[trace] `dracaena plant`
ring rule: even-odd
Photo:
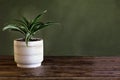
[[[48,11],[46,10],[44,11],[35,17],[33,20],[29,21],[26,17],[22,17],[22,19],[15,20],[16,22],[16,24],[10,24],[4,27],[3,30],[3,31],[8,30],[17,31],[23,34],[24,36],[23,40],[25,40],[27,46],[28,46],[28,42],[32,40],[33,40],[33,36],[40,30],[52,24],[54,24],[54,22],[42,22],[40,21],[42,16]]]

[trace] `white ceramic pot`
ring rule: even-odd
[[[35,68],[41,66],[41,64],[43,60],[43,40],[35,41],[30,41],[28,42],[28,46],[25,45],[27,44],[23,41],[14,40],[14,59],[17,64],[18,67],[27,68]]]

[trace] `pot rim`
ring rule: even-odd
[[[32,38],[37,40],[29,41],[27,42],[34,42],[44,40],[41,38]],[[24,38],[16,38],[18,39],[14,39],[14,41],[22,42],[26,42],[23,40],[22,39]]]
[[[34,46],[43,46],[43,39],[39,39],[41,40],[32,41],[28,41],[28,46],[27,47]],[[16,39],[14,41],[14,46],[22,46],[26,47],[26,46],[26,42],[24,41],[20,41]],[[18,37],[18,39],[19,39],[19,38]]]

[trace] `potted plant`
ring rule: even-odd
[[[26,17],[22,17],[22,19],[14,20],[17,22],[14,24],[10,24],[4,27],[3,30],[4,32],[4,30],[8,30],[17,31],[23,34],[24,37],[23,38],[15,39],[14,42],[14,59],[17,64],[18,67],[27,68],[33,68],[41,66],[41,64],[43,60],[43,39],[39,38],[33,38],[34,35],[40,30],[50,25],[51,24],[55,24],[52,22],[46,22],[44,23],[40,21],[41,17],[48,11],[46,10],[44,11],[38,15],[32,20],[28,21],[30,20],[26,19]]]

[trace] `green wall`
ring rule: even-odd
[[[43,37],[44,39],[45,51],[45,55],[50,56],[101,56],[119,56],[120,54],[120,0],[0,0],[0,29],[2,29],[4,25],[10,23],[12,19],[19,18],[23,15],[30,19],[34,17],[40,12],[46,9],[48,10],[47,14],[44,16],[43,21],[55,21],[60,23],[60,25],[56,25],[48,27],[37,34],[36,37]],[[7,32],[4,32],[0,30],[0,55],[13,55],[13,40],[16,38],[22,37],[19,33],[6,31]]]

